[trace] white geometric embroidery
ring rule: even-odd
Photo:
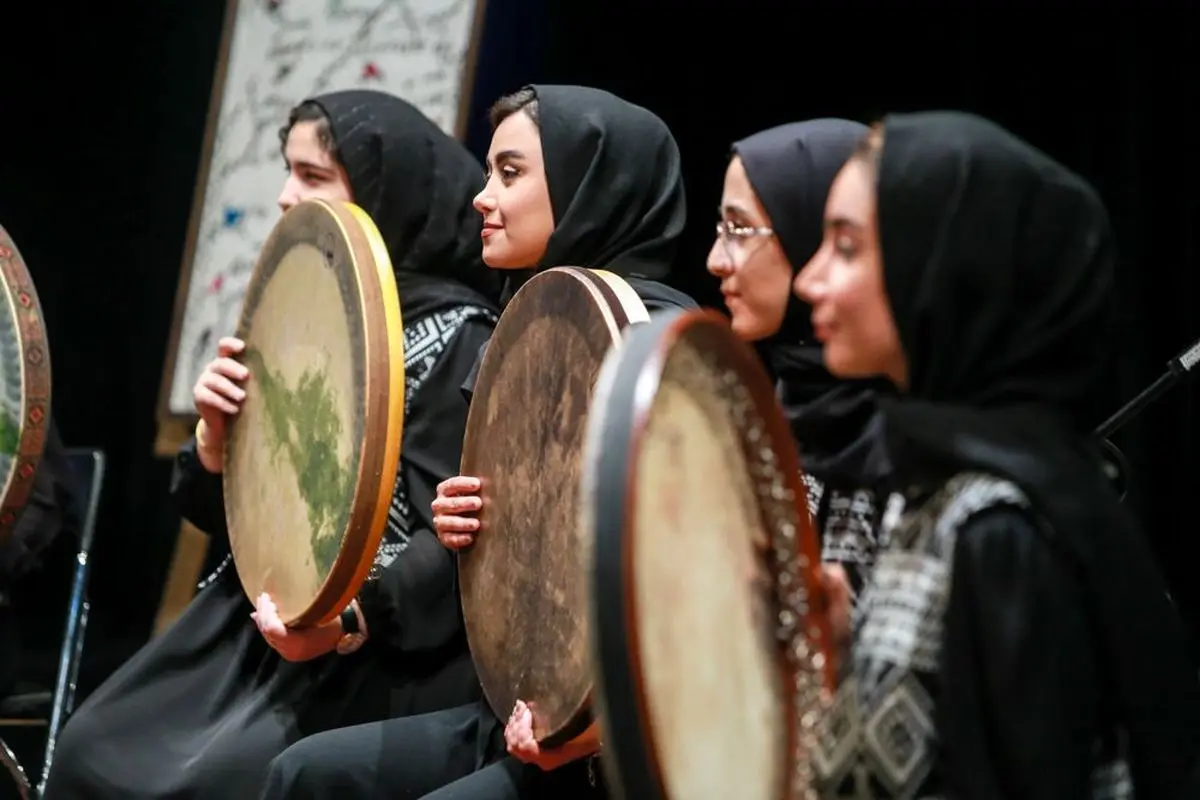
[[[496,315],[488,309],[472,306],[460,306],[420,318],[410,325],[405,325],[405,407],[406,417],[413,399],[449,343],[467,321],[479,318],[495,321]],[[385,569],[408,547],[414,525],[414,516],[401,468],[397,473],[384,536],[375,559],[375,564]]]
[[[945,612],[952,584],[952,562],[958,532],[969,517],[987,509],[1005,505],[1028,507],[1024,494],[1013,483],[980,474],[962,474],[948,481],[940,490],[910,509],[903,494],[889,495],[879,528],[882,545],[853,617],[854,640],[851,672],[837,689],[833,705],[823,720],[814,760],[821,796],[830,800],[934,800],[940,789],[936,772],[937,733],[934,721],[934,703],[929,687],[938,685]],[[1133,793],[1121,743],[1098,753],[1093,778],[1093,797],[1097,800],[1129,800]]]
[[[494,323],[497,317],[490,309],[464,305],[423,316],[404,326],[405,368],[405,415],[407,415],[414,397],[449,343],[465,323],[474,319],[484,318]],[[408,546],[414,519],[402,470],[398,470],[388,514],[385,532],[374,563],[383,569],[391,564]],[[204,589],[225,571],[232,559],[228,554],[214,571],[197,584],[197,590]]]
[[[922,553],[885,551],[878,558],[860,602],[861,613],[855,646],[872,668],[862,677],[867,691],[872,691],[883,677],[875,672],[897,668],[931,672],[936,671],[942,638],[942,621],[949,595],[950,563]]]
[[[801,471],[801,479],[806,491],[806,495],[807,505],[810,516],[815,522],[818,518],[824,487],[823,483],[808,473]]]
[[[820,536],[823,562],[840,564],[845,568],[850,585],[852,605],[857,603],[858,594],[870,571],[881,543],[878,539],[878,514],[873,492],[866,490],[847,492],[830,489],[812,475],[802,472],[801,477],[805,486],[809,513]]]

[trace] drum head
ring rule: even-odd
[[[34,476],[44,450],[51,399],[51,375],[49,349],[40,305],[31,277],[14,243],[5,230],[0,226],[0,273],[4,279],[0,301],[0,393],[3,401],[0,407],[0,548],[9,538],[32,488]]]
[[[306,201],[285,212],[265,243],[248,286],[237,334],[247,344],[243,359],[251,373],[242,410],[229,425],[225,450],[224,491],[232,554],[244,589],[252,600],[265,591],[272,596],[285,623],[300,628],[334,619],[361,587],[378,549],[397,473],[404,411],[403,331],[395,280],[386,247],[370,218],[353,204]]]
[[[804,768],[800,718],[815,709],[832,681],[827,620],[812,609],[828,607],[819,582],[819,543],[809,517],[795,447],[768,377],[750,348],[732,335],[725,319],[712,311],[668,313],[634,329],[609,356],[595,392],[585,452],[583,525],[595,528],[591,595],[599,709],[611,782],[627,798],[686,800],[777,800],[802,796],[810,780]]]
[[[576,525],[581,448],[589,399],[604,356],[629,322],[647,319],[643,304],[626,284],[614,275],[567,267],[547,270],[528,281],[509,302],[492,336],[479,370],[464,439],[461,473],[482,479],[481,531],[476,544],[459,555],[461,594],[469,643],[485,695],[499,717],[506,718],[519,698],[534,705],[536,736],[549,747],[580,734],[590,722],[591,669],[587,652],[586,560],[591,539]]]

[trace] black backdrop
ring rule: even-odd
[[[1112,397],[1129,396],[1160,373],[1167,359],[1200,334],[1195,298],[1200,227],[1192,186],[1200,175],[1193,135],[1200,105],[1194,85],[1197,5],[1186,0],[1155,5],[1094,2],[1087,14],[1058,19],[1046,5],[1035,12],[965,0],[941,10],[922,3],[830,4],[747,2],[728,4],[491,0],[470,142],[478,152],[487,145],[482,113],[490,99],[527,81],[587,83],[609,89],[657,111],[675,131],[683,152],[692,222],[675,281],[707,303],[719,299],[703,270],[729,142],[762,127],[812,116],[839,115],[870,121],[885,111],[940,107],[966,108],[993,117],[1089,177],[1106,197],[1122,246],[1123,337]],[[124,0],[66,14],[65,7],[43,3],[6,18],[0,129],[0,221],[16,239],[34,273],[49,326],[54,359],[56,415],[68,443],[103,446],[111,460],[95,554],[92,650],[116,647],[110,663],[146,638],[155,611],[178,523],[166,495],[169,465],[152,457],[154,411],[203,130],[224,1]],[[1117,437],[1134,462],[1135,502],[1153,534],[1180,602],[1193,617],[1200,608],[1200,586],[1188,581],[1194,554],[1195,498],[1200,497],[1200,421],[1194,411],[1198,389],[1181,387]]]

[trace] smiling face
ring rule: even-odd
[[[490,267],[498,269],[522,269],[537,266],[545,254],[550,237],[554,230],[554,221],[544,165],[540,134],[536,125],[527,113],[519,111],[508,115],[495,129],[487,157],[487,180],[483,189],[474,199],[474,206],[483,217],[483,260]]]
[[[707,262],[708,271],[721,281],[720,288],[731,317],[731,326],[736,335],[746,341],[757,341],[776,333],[782,325],[786,313],[793,270],[777,238],[771,231],[771,221],[752,186],[740,157],[734,156],[727,169],[721,203],[718,235],[710,251]]]
[[[321,141],[328,136],[324,121],[314,120],[303,120],[295,123],[288,133],[284,148],[284,156],[288,174],[277,201],[281,211],[285,212],[300,202],[310,199],[321,199],[333,201],[353,201],[353,194],[345,171]],[[324,138],[321,134],[322,130],[326,131]]]
[[[885,287],[876,213],[875,171],[865,158],[853,157],[842,168],[831,187],[826,206],[822,245],[796,278],[794,288],[796,295],[813,307],[812,319],[815,337],[822,342],[825,365],[833,375],[846,378],[861,378],[884,375],[901,387],[907,386],[907,366]]]

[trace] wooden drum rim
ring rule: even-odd
[[[564,274],[577,281],[590,296],[601,314],[613,342],[619,341],[628,326],[646,321],[648,314],[640,298],[630,285],[612,272],[563,265],[540,272],[522,286],[502,314],[479,366],[474,399],[471,404],[464,436],[461,472],[488,481],[488,476],[478,474],[482,453],[487,452],[490,440],[486,419],[487,411],[482,396],[496,380],[507,353],[496,348],[495,343],[523,329],[506,330],[506,324],[518,324],[511,311],[520,307],[514,305],[523,294],[540,290],[543,281],[560,280]],[[475,549],[459,552],[459,575],[467,640],[478,671],[485,698],[498,716],[505,717],[510,709],[498,707],[507,704],[510,691],[499,688],[504,676],[486,663],[488,654],[481,652],[481,640],[486,622],[472,611],[481,605],[486,605],[484,588],[475,589],[477,576],[482,568],[472,565]],[[560,746],[583,733],[592,722],[591,708],[595,676],[589,689],[561,728],[540,738],[543,747]],[[579,613],[585,617],[588,609],[580,608]],[[522,317],[519,321],[523,326],[529,321]],[[483,490],[486,505],[488,489]],[[578,577],[586,580],[586,572]]]
[[[596,696],[610,782],[627,797],[651,800],[668,798],[654,737],[642,668],[645,659],[637,632],[641,626],[634,594],[633,523],[638,491],[638,454],[672,348],[692,331],[714,326],[728,330],[728,319],[712,310],[680,310],[656,314],[649,324],[630,332],[619,350],[610,353],[594,398],[610,397],[602,414],[593,409],[585,474],[588,498],[581,505],[581,514],[590,515],[595,534],[590,576],[592,656],[596,661]],[[831,641],[820,574],[819,542],[807,510],[807,497],[791,432],[776,399],[774,387],[751,347],[730,334],[711,343],[721,350],[720,359],[739,375],[772,443],[781,476],[797,507],[807,565],[802,568],[812,589],[813,609],[804,626],[818,625],[826,642]],[[787,644],[778,644],[786,696],[793,696],[800,668],[786,657]],[[799,736],[798,720],[790,713],[786,715],[789,753],[793,751]],[[821,677],[826,689],[834,688],[834,659],[825,657]],[[780,800],[792,797],[790,786],[784,786]]]
[[[303,201],[288,211],[265,241],[251,277],[236,336],[245,341],[254,318],[250,300],[257,289],[268,284],[279,263],[266,260],[271,256],[281,256],[291,251],[278,249],[277,239],[292,232],[282,227],[287,217],[302,222],[332,224],[353,265],[358,321],[364,339],[363,370],[366,383],[359,412],[363,415],[363,439],[358,445],[358,465],[350,512],[339,551],[319,590],[305,609],[283,619],[289,627],[304,628],[333,621],[356,595],[368,576],[382,540],[399,465],[404,425],[405,391],[404,332],[400,301],[387,245],[368,214],[351,202],[316,199]],[[228,468],[221,474],[227,498],[236,493]],[[227,428],[226,463],[228,467],[236,424]],[[231,530],[231,546],[236,564],[235,532]],[[248,596],[252,593],[242,580]]]
[[[11,534],[32,491],[35,475],[45,449],[52,399],[51,387],[52,381],[50,351],[43,313],[32,277],[14,241],[5,229],[0,225],[0,267],[5,283],[4,300],[8,305],[21,356],[19,366],[21,373],[21,407],[15,420],[19,427],[13,458],[11,478],[0,490],[4,492],[0,502],[0,545],[4,544]]]

